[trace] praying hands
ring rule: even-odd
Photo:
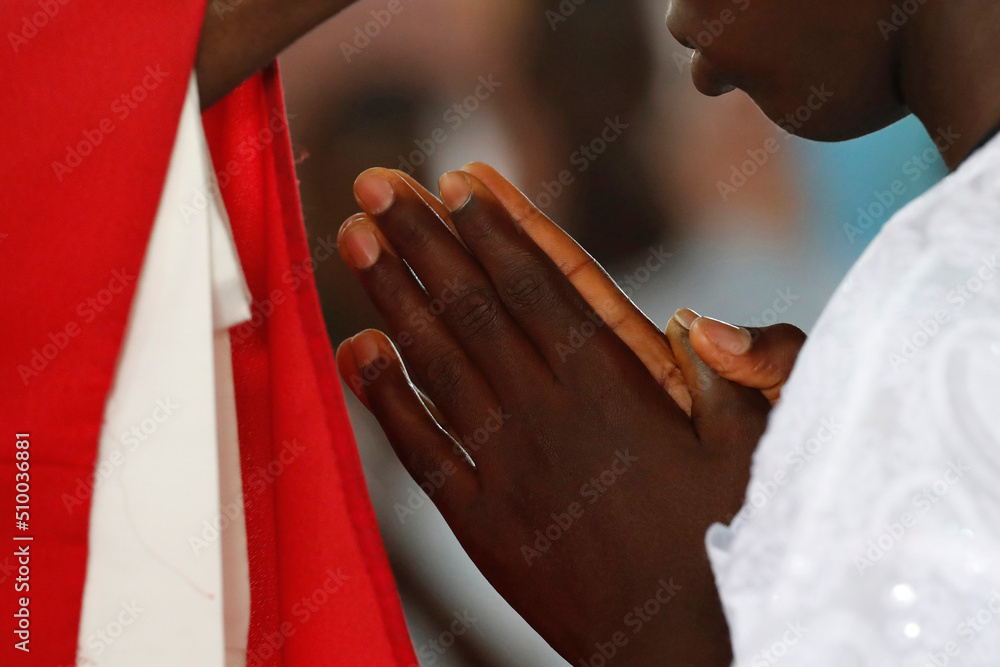
[[[440,201],[399,171],[371,170],[359,177],[354,190],[364,212],[349,219],[340,232],[340,250],[388,324],[388,334],[367,330],[341,345],[336,358],[344,380],[377,418],[406,469],[418,482],[443,473],[448,479],[432,498],[467,552],[491,583],[573,665],[609,650],[635,664],[728,665],[731,656],[726,625],[704,547],[704,532],[713,522],[730,520],[743,503],[751,456],[803,337],[795,328],[778,326],[753,333],[680,310],[663,335],[614,285],[601,268],[503,178],[482,164],[443,176]],[[658,600],[658,614],[636,614],[650,598]],[[722,374],[702,362],[694,344]]]

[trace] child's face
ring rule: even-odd
[[[747,92],[773,121],[797,135],[819,140],[832,141],[853,138],[881,128],[907,114],[896,84],[895,31],[890,31],[892,8],[890,0],[669,0],[667,23],[672,34],[682,43],[696,50],[691,70],[696,84],[703,93],[718,95],[734,86]]]

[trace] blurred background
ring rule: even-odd
[[[314,244],[333,244],[342,221],[357,211],[350,186],[358,173],[373,165],[407,170],[434,193],[439,175],[476,159],[494,165],[567,230],[616,278],[634,301],[662,328],[680,307],[740,324],[763,325],[786,320],[808,331],[842,277],[891,214],[945,175],[942,161],[922,158],[932,141],[912,118],[868,138],[837,145],[814,144],[787,135],[771,124],[741,92],[710,100],[694,90],[687,68],[689,53],[674,42],[664,26],[665,0],[362,0],[299,42],[280,59],[309,237]],[[451,667],[562,666],[566,665],[504,602],[472,565],[430,502],[398,464],[377,423],[344,388],[370,488],[421,664]],[[315,266],[333,346],[364,328],[385,326],[337,255]],[[648,258],[670,255],[657,271],[646,270]],[[572,175],[568,186],[558,183],[563,171]]]

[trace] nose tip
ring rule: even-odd
[[[675,3],[669,3],[665,17],[665,25],[675,40],[687,49],[696,50],[696,46],[688,36],[682,31],[681,26],[683,23],[680,19]]]

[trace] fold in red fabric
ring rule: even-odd
[[[0,340],[0,476],[8,524],[0,532],[0,583],[3,624],[0,665],[74,665],[87,553],[87,528],[98,440],[137,281],[158,204],[195,55],[205,7],[203,1],[162,4],[64,0],[6,0],[0,12],[6,45],[0,46],[0,306],[5,321]],[[411,665],[416,663],[363,478],[312,279],[277,71],[273,68],[249,81],[203,116],[217,173],[254,302],[252,322],[231,331],[251,571],[251,619],[248,666]],[[27,508],[24,526],[15,523],[15,491],[24,489]]]

